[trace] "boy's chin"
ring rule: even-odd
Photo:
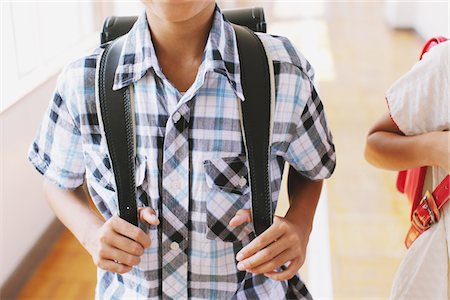
[[[210,7],[216,3],[212,0],[144,0],[143,3],[152,13],[156,15],[161,19],[171,22],[184,22],[194,18]]]

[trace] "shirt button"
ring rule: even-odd
[[[175,191],[181,189],[181,183],[178,181],[173,181],[171,185],[171,186],[174,190]]]
[[[173,250],[178,250],[179,248],[179,244],[175,242],[173,242],[170,244],[170,248]]]
[[[247,182],[246,178],[242,177],[241,177],[239,181],[239,184],[242,189],[246,184]]]
[[[172,118],[174,122],[175,123],[176,123],[181,119],[181,115],[178,111],[174,113],[172,117]]]

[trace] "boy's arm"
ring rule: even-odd
[[[366,160],[378,167],[391,170],[402,170],[414,168],[422,166],[438,166],[450,172],[449,142],[450,132],[431,132],[413,136],[406,136],[401,132],[388,114],[385,114],[374,126],[370,131],[367,138],[365,153]]]
[[[238,269],[243,270],[257,274],[264,274],[269,277],[276,280],[286,280],[292,278],[303,264],[305,259],[307,245],[312,228],[313,219],[318,201],[320,196],[323,180],[313,181],[299,174],[294,168],[290,167],[288,181],[288,187],[290,202],[290,207],[285,217],[283,218],[275,216],[273,224],[262,234],[256,238],[239,252],[236,258],[239,262]],[[233,222],[235,226],[244,221],[250,221],[250,212],[242,210]],[[289,261],[291,262],[286,269],[280,272],[273,271]]]
[[[87,195],[81,186],[73,190],[61,189],[45,178],[43,188],[49,204],[56,215],[62,222],[75,236],[92,257],[95,264],[99,267],[105,270],[118,273],[125,273],[131,270],[132,267],[140,262],[140,256],[144,253],[144,249],[150,246],[150,239],[141,229],[123,220],[116,215],[105,222],[101,219],[89,208]],[[141,219],[151,224],[155,224],[159,223],[156,217],[152,213],[151,208],[148,208],[139,210]]]

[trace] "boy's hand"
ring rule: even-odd
[[[140,263],[140,256],[143,255],[145,249],[149,247],[151,243],[149,236],[141,229],[131,224],[115,215],[94,231],[88,250],[91,255],[96,266],[105,270],[121,274],[129,272],[133,266]],[[140,220],[153,225],[160,224],[152,208],[147,207],[145,208],[139,208],[138,213]]]
[[[251,213],[249,209],[241,209],[237,211],[235,216],[230,220],[229,225],[229,226],[234,227],[236,227],[242,224],[247,222],[248,223],[252,221],[252,218]]]
[[[148,207],[140,207],[142,208],[138,208],[138,216],[140,220],[145,222],[151,225],[159,225],[159,220],[155,213],[155,212],[152,208]]]
[[[287,218],[283,218],[275,216],[274,222],[266,231],[256,238],[239,252],[236,257],[239,262],[237,266],[239,270],[245,270],[252,273],[264,275],[275,280],[287,280],[293,277],[304,263],[306,248],[309,238],[309,231],[299,224],[292,222]],[[230,221],[229,225],[235,227],[247,222],[251,222],[251,214],[249,209],[240,209]],[[287,262],[290,262],[288,267],[284,270],[280,272],[274,271]]]

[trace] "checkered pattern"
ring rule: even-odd
[[[206,160],[204,163],[207,183],[210,187],[214,187],[227,192],[241,194],[239,195],[245,194],[249,186],[248,183],[248,169],[246,165],[246,156],[244,155],[234,157],[226,157],[213,160]]]
[[[310,298],[307,289],[297,276],[288,281],[277,281],[237,270],[235,256],[237,252],[254,238],[252,223],[233,228],[226,226],[238,209],[251,207],[251,197],[248,179],[248,164],[244,148],[238,105],[244,99],[240,79],[240,68],[233,28],[217,8],[201,65],[194,83],[183,95],[169,82],[159,66],[150,36],[146,15],[142,14],[127,36],[115,76],[114,88],[132,86],[135,112],[137,153],[136,162],[137,206],[151,206],[162,222],[157,226],[141,226],[151,238],[153,244],[145,251],[140,263],[127,274],[119,275],[98,269],[97,299],[201,299]],[[118,211],[115,183],[110,158],[96,108],[94,83],[97,61],[102,49],[98,48],[84,57],[68,65],[60,75],[55,93],[38,134],[29,151],[29,159],[40,172],[61,188],[72,189],[81,185],[86,177],[89,190],[95,204],[106,220]],[[331,134],[328,130],[322,105],[312,83],[313,71],[306,59],[284,38],[259,33],[274,60],[276,100],[270,158],[272,199],[275,208],[281,181],[282,168],[285,160],[304,175],[314,180],[330,177],[335,165],[335,155]]]

